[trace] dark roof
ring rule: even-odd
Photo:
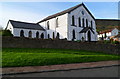
[[[78,33],[85,33],[89,30],[91,30],[93,33],[94,35],[94,32],[91,27],[85,27]]]
[[[82,3],[83,4],[79,4],[73,7],[63,11],[55,14],[47,17],[40,21],[38,23],[48,20],[52,18],[54,18],[58,16],[62,15],[66,13],[69,13],[75,9],[81,6],[85,6],[84,7],[87,11],[92,17],[94,20],[95,18],[93,16],[84,4]]]
[[[17,21],[9,20],[9,21],[12,25],[14,28],[20,28],[29,29],[42,30],[46,30],[38,24],[33,23],[29,23]]]

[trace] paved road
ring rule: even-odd
[[[60,71],[50,72],[36,73],[23,74],[11,75],[4,75],[4,77],[118,77],[118,74],[120,77],[120,74],[118,72],[118,66],[113,66],[111,67],[105,67],[101,68],[87,69],[72,70],[66,71]],[[120,65],[119,68],[120,70]]]

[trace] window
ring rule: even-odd
[[[91,20],[91,28],[93,28],[93,24]]]
[[[20,37],[24,37],[24,31],[22,29],[20,32]]]
[[[82,20],[82,25],[84,28],[84,17]]]
[[[60,36],[58,32],[56,38],[59,39],[59,35]]]
[[[88,27],[88,20],[86,18],[86,27]]]
[[[36,34],[36,38],[39,38],[39,32],[37,30]]]
[[[56,27],[58,27],[58,17],[56,20]]]
[[[55,35],[53,31],[53,40],[55,37],[54,35]]]
[[[76,25],[75,24],[74,14],[72,17],[72,26]]]
[[[80,12],[83,14],[81,15],[84,15],[84,11]]]
[[[79,16],[78,21],[79,27],[81,27],[81,18]]]
[[[50,36],[48,33],[48,38],[49,40]]]
[[[49,20],[47,23],[47,28],[49,31]]]
[[[32,32],[30,30],[29,32],[29,36],[31,39],[32,35]]]
[[[41,37],[43,40],[44,38],[44,34],[42,32]]]
[[[73,39],[75,39],[75,30],[73,30],[72,35],[73,35]]]

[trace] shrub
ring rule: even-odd
[[[77,40],[76,42],[81,42],[81,40]]]
[[[120,42],[116,41],[113,41],[110,43],[115,44],[120,44]]]
[[[2,36],[13,36],[10,31],[11,30],[3,30],[2,32]]]
[[[111,41],[109,40],[104,40],[105,45],[106,44],[111,43]]]

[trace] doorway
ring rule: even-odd
[[[88,34],[88,40],[90,43],[91,39],[91,33],[89,29]]]

